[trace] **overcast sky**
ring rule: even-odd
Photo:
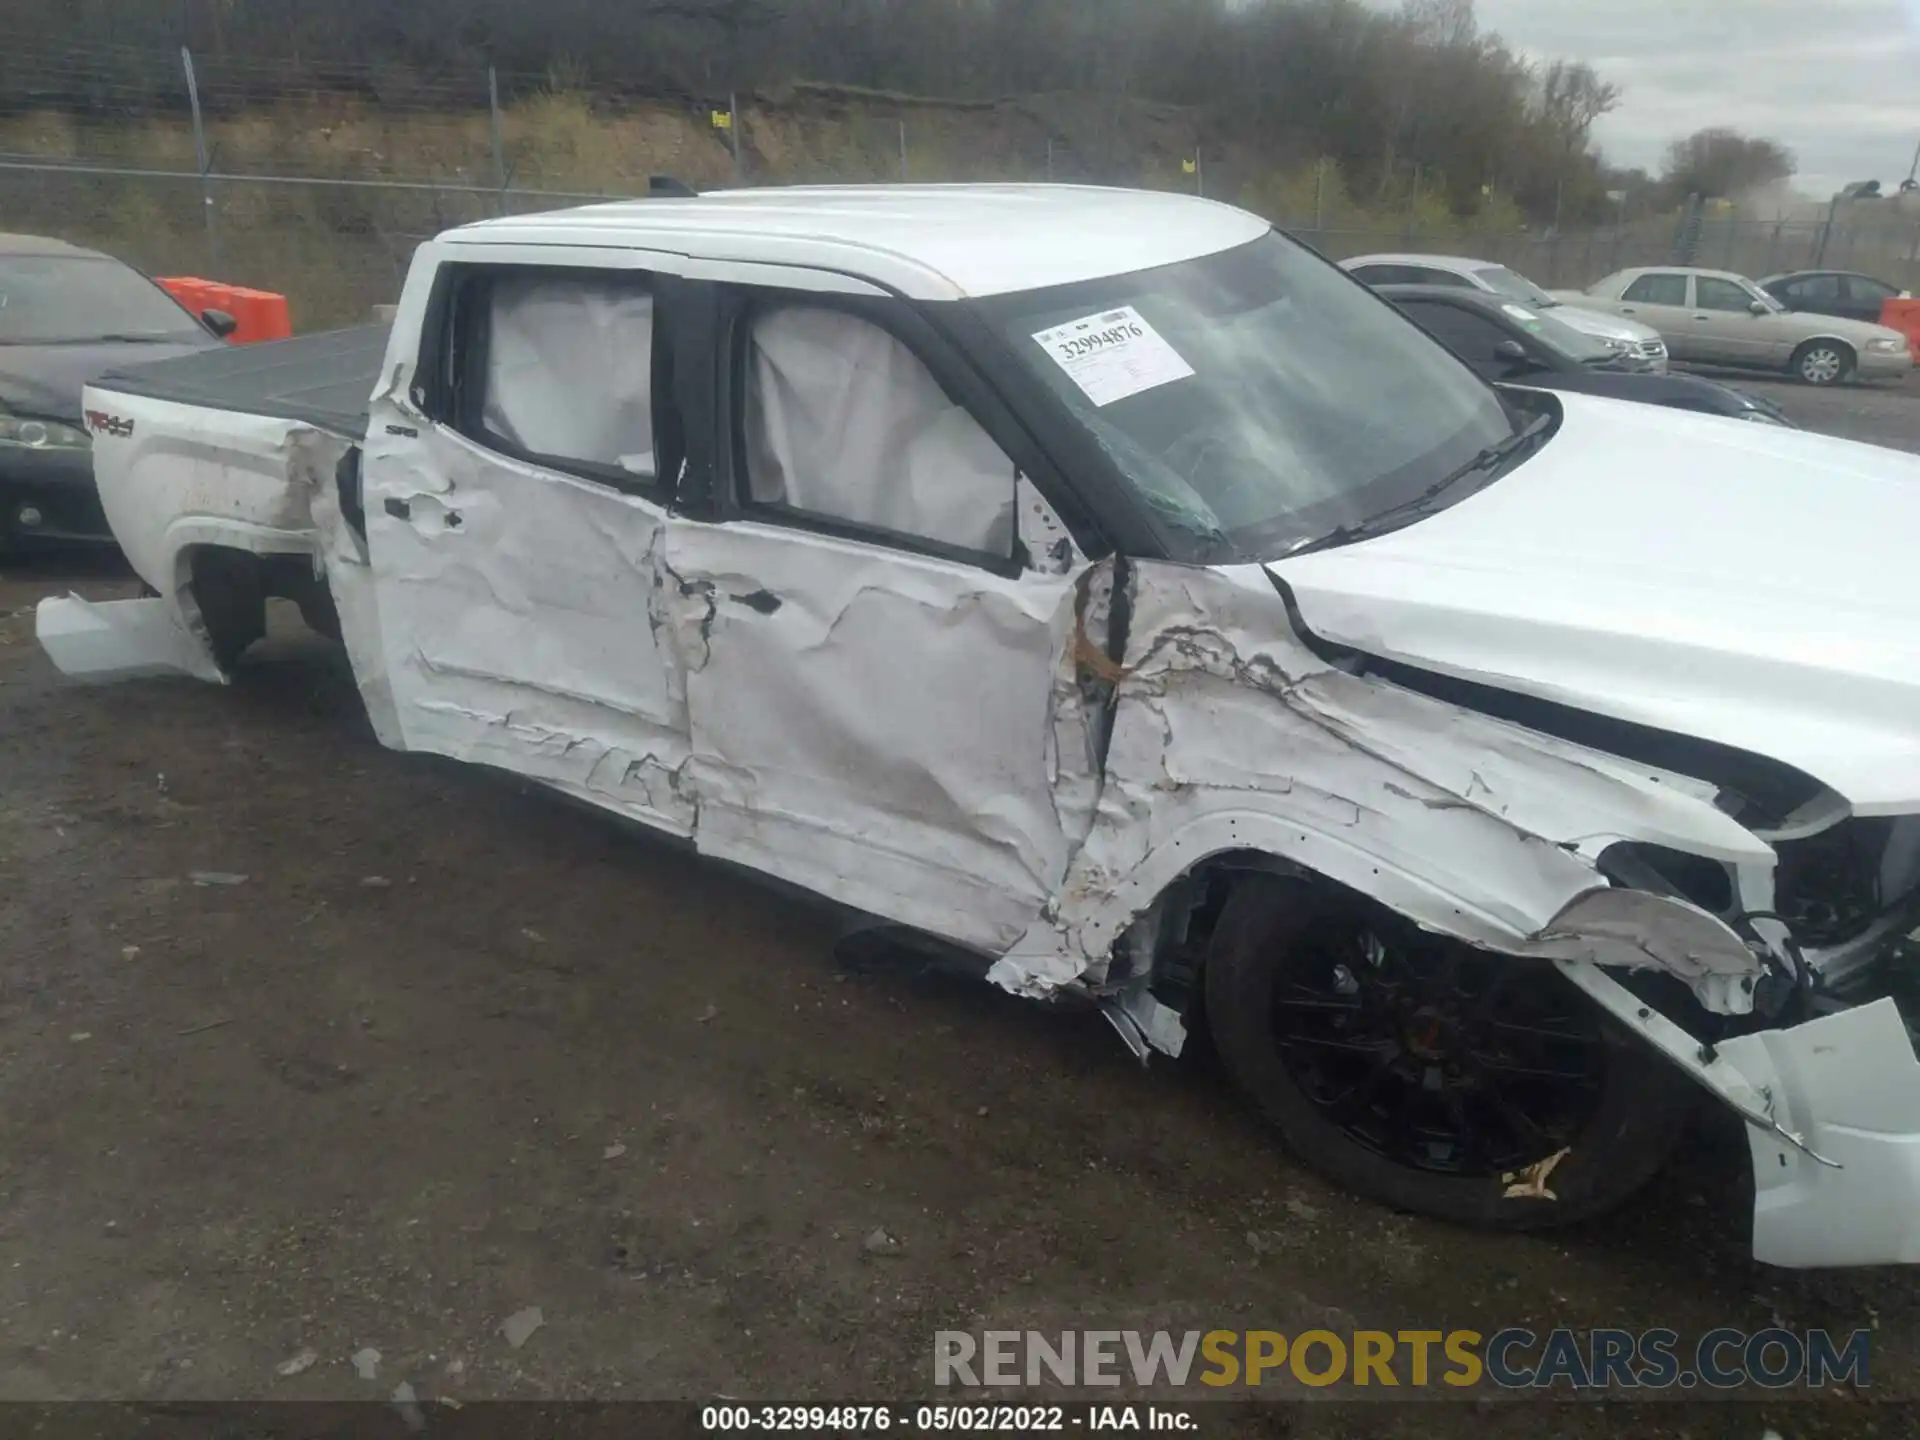
[[[1907,174],[1920,138],[1920,0],[1476,0],[1481,25],[1529,54],[1587,61],[1623,90],[1621,104],[1596,128],[1596,138],[1613,161],[1658,172],[1666,142],[1709,125],[1722,124],[1782,141],[1799,159],[1798,189],[1822,196],[1853,179],[1879,179],[1890,192]]]

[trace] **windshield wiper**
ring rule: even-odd
[[[177,342],[184,338],[178,332],[113,332],[79,337],[66,337],[44,343],[65,344],[138,343],[168,343]]]
[[[1552,415],[1541,415],[1522,429],[1478,453],[1470,461],[1414,495],[1363,520],[1339,527],[1323,535],[1300,543],[1286,553],[1291,556],[1334,547],[1403,527],[1431,510],[1433,502],[1460,483],[1478,474],[1497,474],[1506,463],[1541,440],[1552,425]]]

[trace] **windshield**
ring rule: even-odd
[[[108,337],[162,340],[201,340],[206,335],[183,308],[137,272],[111,259],[84,256],[0,255],[0,345],[76,343]]]
[[[1552,308],[1561,303],[1529,280],[1503,266],[1477,269],[1474,274],[1484,287],[1502,296],[1539,308]]]
[[[1272,232],[1253,243],[1209,257],[1123,276],[977,301],[1027,373],[1058,398],[1093,435],[1128,483],[1161,520],[1169,543],[1185,560],[1272,559],[1300,544],[1406,503],[1514,433],[1515,425],[1496,392],[1423,331],[1330,263]]]

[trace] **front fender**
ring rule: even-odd
[[[1263,577],[1142,563],[1134,580],[1134,627],[1117,696],[1095,822],[1049,909],[995,965],[992,978],[1029,996],[1102,980],[1112,945],[1172,882],[1224,851],[1258,851],[1369,896],[1427,929],[1510,954],[1605,956],[1607,963],[1665,966],[1690,979],[1755,976],[1761,964],[1723,922],[1690,905],[1664,900],[1635,907],[1583,899],[1612,888],[1596,867],[1600,854],[1621,840],[1673,847],[1762,873],[1773,868],[1773,850],[1716,807],[1712,785],[1625,761],[1326,663],[1295,640],[1280,598]],[[1723,1006],[1743,1008],[1741,989],[1712,981]]]

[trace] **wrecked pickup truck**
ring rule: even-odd
[[[1366,288],[1248,213],[1192,197],[1059,187],[873,188],[730,193],[486,221],[419,249],[390,334],[348,333],[129,370],[90,389],[99,485],[114,532],[157,599],[43,604],[38,634],[60,669],[93,680],[171,669],[225,683],[278,594],[343,643],[381,743],[506,769],[943,945],[1021,996],[1094,999],[1137,1054],[1178,1054],[1198,1024],[1283,1139],[1327,1174],[1395,1207],[1513,1228],[1577,1220],[1623,1200],[1661,1166],[1705,1093],[1744,1120],[1755,1174],[1754,1253],[1783,1266],[1920,1261],[1920,1068],[1903,1015],[1904,940],[1920,921],[1920,611],[1906,551],[1920,530],[1920,461],[1864,445],[1582,396],[1490,387]]]

